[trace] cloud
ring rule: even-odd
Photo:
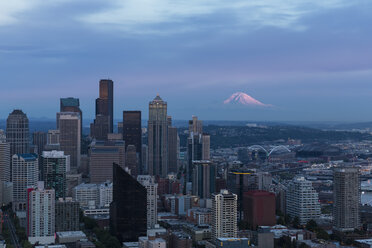
[[[300,21],[300,19],[314,13],[332,9],[343,8],[351,5],[350,1],[340,0],[330,0],[326,1],[322,0],[284,0],[280,1],[274,0],[235,0],[231,1],[221,0],[182,0],[178,1],[170,0],[110,0],[110,6],[103,10],[80,17],[79,20],[89,24],[93,24],[100,28],[112,28],[120,30],[127,33],[137,34],[185,32],[201,28],[205,25],[213,25],[217,28],[231,29],[235,26],[240,27],[260,28],[265,27],[272,27],[296,30],[302,30],[307,28]],[[233,21],[225,23],[226,19],[218,21],[218,16],[229,15]],[[213,22],[208,22],[208,18],[214,18]]]
[[[40,4],[40,0],[13,0],[9,1],[3,0],[5,1],[0,1],[0,26],[10,25],[11,24],[16,23],[18,19],[20,14],[24,12],[32,9],[36,7]]]

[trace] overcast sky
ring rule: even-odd
[[[176,119],[189,119],[193,114],[204,120],[270,120],[329,121],[372,121],[372,1],[367,0],[204,0],[17,0],[0,0],[0,119],[5,119],[14,108],[21,108],[31,117],[43,117],[54,118],[59,108],[59,98],[72,96],[80,99],[85,118],[94,118],[94,102],[98,95],[98,83],[100,78],[111,78],[115,85],[115,119],[119,119],[121,110],[143,110],[143,119],[147,119],[148,102],[158,94],[168,103],[168,113]],[[243,92],[272,107],[262,108],[234,106],[224,106],[222,102],[235,92]]]

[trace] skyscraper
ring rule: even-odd
[[[130,174],[134,177],[136,178],[138,174],[138,159],[136,151],[136,147],[133,145],[128,145],[126,151],[125,155],[126,159],[125,162],[125,166],[130,170]]]
[[[25,113],[22,112],[22,110],[14,110],[8,117],[7,122],[6,135],[6,139],[10,146],[10,155],[19,154],[24,154],[29,152],[30,137],[29,136],[29,121]]]
[[[108,79],[104,80],[100,80],[99,85],[99,98],[96,99],[96,118],[95,123],[91,125],[91,129],[93,126],[93,131],[98,130],[107,132],[106,135],[97,134],[91,130],[92,138],[100,135],[105,136],[105,139],[107,139],[107,133],[113,132],[113,81]]]
[[[33,132],[32,136],[33,138],[32,144],[37,147],[37,154],[40,156],[44,150],[44,146],[47,144],[47,134],[44,132]]]
[[[178,166],[179,148],[179,138],[178,134],[177,129],[176,127],[168,126],[168,172],[178,173]]]
[[[168,147],[167,143],[168,139],[167,114],[167,103],[161,99],[158,94],[149,104],[149,111],[148,132],[149,166],[149,174],[165,178],[167,174],[168,170],[168,153],[167,155]]]
[[[238,227],[237,226],[237,195],[233,194],[226,190],[221,190],[220,194],[213,194],[212,197],[212,242],[215,242],[217,238],[237,238]]]
[[[27,224],[27,235],[29,240],[31,244],[35,244],[37,241],[41,244],[51,244],[54,242],[55,224],[55,198],[54,189],[45,189],[43,182],[38,182],[36,189],[30,188],[28,190]]]
[[[69,171],[70,163],[70,155],[65,155],[63,151],[44,151],[41,157],[42,171],[42,179],[45,183],[46,188],[53,189],[55,190],[55,195],[56,199],[65,197],[67,192],[66,177],[66,171]]]
[[[299,176],[294,178],[288,187],[286,195],[286,212],[293,218],[298,217],[301,225],[305,225],[309,220],[315,220],[320,217],[320,205],[319,201],[318,194],[312,187],[312,183],[301,176]]]
[[[155,183],[155,178],[149,175],[140,175],[137,177],[137,181],[139,182],[146,188],[147,192],[147,228],[150,229],[154,228],[157,223],[157,199],[158,193],[157,194],[158,184]]]
[[[56,223],[55,231],[57,232],[68,231],[78,231],[79,229],[79,210],[80,212],[79,203],[77,202],[72,200],[72,198],[67,198],[65,199],[59,198],[55,205],[55,225]]]
[[[123,111],[123,128],[122,126],[123,139],[125,142],[126,150],[129,145],[134,145],[137,154],[138,160],[138,166],[137,170],[139,174],[143,172],[142,167],[142,139],[141,118],[141,111]]]
[[[113,173],[113,200],[110,206],[110,232],[114,235],[122,242],[131,242],[138,241],[139,236],[146,236],[147,228],[147,189],[143,186],[135,179],[117,164],[114,164]]]
[[[334,170],[333,189],[334,204],[333,215],[333,225],[334,229],[342,232],[353,231],[361,226],[360,219],[360,201],[361,203],[360,189],[359,172],[358,168],[346,167],[344,168],[337,168]]]
[[[10,158],[10,144],[6,142],[2,141],[0,141],[0,183],[3,182],[10,182],[11,180],[11,172],[10,165],[11,167]]]
[[[82,137],[83,127],[83,114],[80,108],[80,102],[78,98],[75,98],[70,97],[66,98],[61,98],[60,101],[60,112],[73,112],[78,113],[80,114],[81,122],[81,135]],[[58,124],[58,121],[57,122]]]
[[[189,136],[187,142],[187,156],[188,160],[187,171],[187,178],[188,182],[192,182],[193,166],[192,161],[197,160],[210,160],[210,136],[207,134],[203,134],[202,123],[195,115],[189,122]]]
[[[200,160],[198,161],[193,161],[193,178],[192,182],[193,190],[193,195],[196,195],[204,199],[210,198],[212,194],[216,192],[215,189],[215,181],[217,174],[216,166],[211,162],[207,160]]]
[[[27,195],[26,191],[28,187],[36,187],[38,179],[38,158],[37,154],[16,154],[12,156],[12,165],[13,169],[12,171],[13,193],[13,209],[18,210],[25,211],[26,209]]]
[[[112,175],[113,176],[112,166],[114,162],[123,168],[124,168],[125,162],[125,148],[124,141],[122,140],[100,141],[96,140],[91,143],[89,150],[89,158],[91,183],[102,183],[108,180],[113,181]]]
[[[57,114],[57,120],[59,120],[59,128],[60,134],[59,138],[60,148],[66,155],[70,155],[70,170],[73,172],[77,172],[77,170],[80,166],[81,148],[81,117],[79,113],[71,112],[61,112]]]

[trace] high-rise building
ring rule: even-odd
[[[187,170],[187,181],[190,182],[192,181],[193,165],[192,161],[197,160],[210,160],[210,134],[202,134],[202,121],[198,120],[196,116],[193,116],[193,119],[189,121],[189,136],[187,142],[187,157],[188,161]]]
[[[272,226],[276,224],[275,194],[267,191],[257,190],[253,190],[244,193],[244,219],[248,224],[251,229],[255,229],[259,226]]]
[[[293,179],[288,186],[286,194],[286,213],[290,215],[293,218],[298,217],[300,224],[302,225],[306,224],[310,220],[315,220],[320,217],[320,206],[318,194],[314,189],[311,182],[307,180],[302,176],[298,176]]]
[[[193,162],[193,178],[192,183],[193,191],[193,195],[196,195],[204,199],[210,198],[212,194],[216,192],[215,189],[216,184],[215,182],[217,174],[217,170],[215,165],[211,162],[207,160],[196,160],[194,161]]]
[[[66,98],[61,98],[60,101],[60,112],[73,112],[78,113],[80,114],[81,122],[81,136],[82,138],[83,126],[83,114],[80,108],[80,102],[78,98],[75,98],[70,97]],[[58,121],[57,122],[58,124]]]
[[[113,177],[112,169],[113,162],[124,168],[125,162],[125,145],[123,140],[119,140],[101,141],[96,140],[91,143],[89,150],[90,168],[90,183],[102,183],[108,180],[112,181],[112,175]]]
[[[59,120],[59,125],[60,136],[59,138],[60,148],[65,154],[70,156],[70,170],[73,172],[77,172],[77,170],[80,166],[81,146],[81,117],[79,113],[71,112],[61,112],[57,114],[57,120]]]
[[[6,142],[6,135],[4,130],[2,129],[0,129],[0,142]]]
[[[142,146],[142,155],[141,153],[142,159],[142,169],[144,174],[148,174],[148,146],[144,144]]]
[[[28,188],[27,191],[28,196],[27,213],[27,235],[30,243],[33,244],[37,243],[42,244],[50,244],[54,243],[55,225],[55,197],[53,189],[45,189],[43,182],[38,182],[37,188]]]
[[[10,144],[4,141],[0,141],[0,181],[5,182],[10,182],[11,180],[11,170],[10,165],[11,167],[10,158]]]
[[[28,187],[36,187],[38,180],[38,158],[37,154],[16,154],[12,156],[12,164],[13,168],[12,172],[13,192],[13,208],[16,210],[25,211],[26,209],[27,195],[26,191]]]
[[[177,173],[178,171],[178,166],[179,148],[179,142],[180,142],[178,134],[177,129],[176,127],[168,126],[168,172]]]
[[[167,103],[161,99],[158,94],[149,104],[149,110],[148,131],[149,167],[149,175],[159,176],[165,178],[167,174],[168,170],[168,153],[167,155],[168,147],[168,138],[167,131],[168,133],[167,116]]]
[[[113,183],[108,181],[100,184],[89,184],[83,183],[73,188],[73,199],[80,204],[81,207],[88,207],[89,205],[93,205],[97,207],[103,208],[108,207],[112,201],[113,189]]]
[[[56,199],[66,197],[67,190],[66,177],[66,172],[69,171],[70,163],[70,155],[65,155],[63,151],[44,151],[41,156],[42,172],[42,179],[45,183],[46,188],[55,190],[55,195]]]
[[[47,134],[44,132],[34,132],[32,135],[33,139],[32,144],[37,147],[37,153],[40,157],[43,151],[44,151],[44,147],[47,143]]]
[[[100,115],[96,115],[96,117],[93,123],[91,123],[90,128],[90,136],[95,139],[100,140],[107,140],[108,134],[111,133],[109,125],[110,119],[110,117],[109,116],[98,114]]]
[[[107,134],[113,132],[113,81],[108,79],[104,80],[100,80],[99,85],[99,98],[96,99],[96,119],[91,126],[91,136],[97,139],[103,139],[101,138],[107,139]],[[98,131],[98,133],[95,132]],[[92,129],[93,126],[93,131]]]
[[[345,232],[349,231],[353,231],[361,226],[360,215],[360,205],[361,201],[360,188],[359,172],[358,168],[348,167],[343,168],[338,168],[334,170],[333,189],[334,204],[333,215],[333,226],[335,230]]]
[[[147,228],[147,191],[145,187],[141,185],[141,184],[117,164],[114,164],[113,173],[113,201],[110,206],[110,231],[122,242],[130,242],[138,241],[138,238],[142,236],[146,236]]]
[[[53,145],[58,144],[59,146],[60,138],[60,131],[58,130],[48,130],[47,139],[47,144],[49,145]]]
[[[79,210],[80,212],[79,203],[77,202],[72,200],[72,198],[59,198],[55,205],[55,231],[57,232],[70,231],[78,231],[79,229]]]
[[[126,151],[125,155],[126,159],[125,161],[125,165],[129,170],[131,175],[136,178],[138,174],[138,159],[136,149],[137,148],[133,145],[128,145]]]
[[[15,110],[9,114],[7,121],[6,136],[6,140],[10,145],[10,155],[12,156],[15,154],[24,154],[29,152],[30,137],[29,136],[29,121],[25,113],[22,112],[22,110]]]
[[[146,188],[147,192],[147,228],[149,229],[153,229],[157,223],[157,196],[158,196],[157,192],[158,184],[155,183],[155,178],[149,175],[140,175],[137,177],[137,181],[139,182]]]
[[[212,234],[211,232],[212,241],[215,242],[217,238],[237,238],[238,227],[237,224],[237,195],[231,193],[227,190],[221,190],[220,194],[213,194],[212,197]]]
[[[142,140],[141,117],[141,111],[123,111],[123,124],[122,129],[123,139],[125,142],[126,150],[129,145],[134,145],[137,155],[138,159],[138,163],[137,168],[138,173],[143,173],[142,166]]]

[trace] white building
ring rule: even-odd
[[[5,142],[5,141],[0,140],[0,181],[6,182],[10,182],[11,181],[10,174],[10,144]]]
[[[83,183],[73,188],[73,197],[75,201],[79,202],[81,208],[82,207],[87,207],[90,205],[98,205],[99,201],[99,194],[97,184],[89,184]]]
[[[102,207],[109,207],[111,202],[112,202],[113,192],[113,183],[112,183],[108,181],[108,182],[103,183],[98,185],[99,195],[99,206]]]
[[[158,184],[155,183],[154,177],[147,175],[140,175],[137,177],[137,181],[141,183],[147,190],[147,225],[148,229],[154,228],[157,223],[157,194]]]
[[[73,188],[73,196],[74,200],[80,203],[80,207],[86,208],[87,207],[94,207],[105,208],[109,207],[110,203],[112,202],[113,188],[113,183],[108,181],[101,184],[89,184],[83,183]]]
[[[161,238],[149,237],[139,237],[138,247],[141,248],[166,248],[166,242],[165,240]]]
[[[237,226],[237,195],[229,192],[228,190],[221,190],[220,194],[212,194],[212,234],[211,234],[213,243],[218,238],[237,238],[238,227]]]
[[[28,194],[29,200],[27,212],[27,217],[28,221],[27,228],[28,239],[31,244],[35,244],[37,242],[40,244],[50,244],[54,243],[55,223],[55,193],[54,189],[44,189],[44,182],[38,182],[38,187],[35,189],[28,189]]]
[[[13,209],[22,211],[26,211],[27,193],[27,188],[32,187],[36,187],[38,179],[38,158],[36,154],[16,154],[12,156],[12,171],[13,193]]]
[[[305,177],[299,176],[301,177],[295,177],[292,181],[288,186],[286,194],[286,212],[293,218],[298,217],[301,225],[306,224],[310,220],[317,220],[320,216],[320,205],[319,201],[318,194],[312,187],[312,183],[304,178]]]

